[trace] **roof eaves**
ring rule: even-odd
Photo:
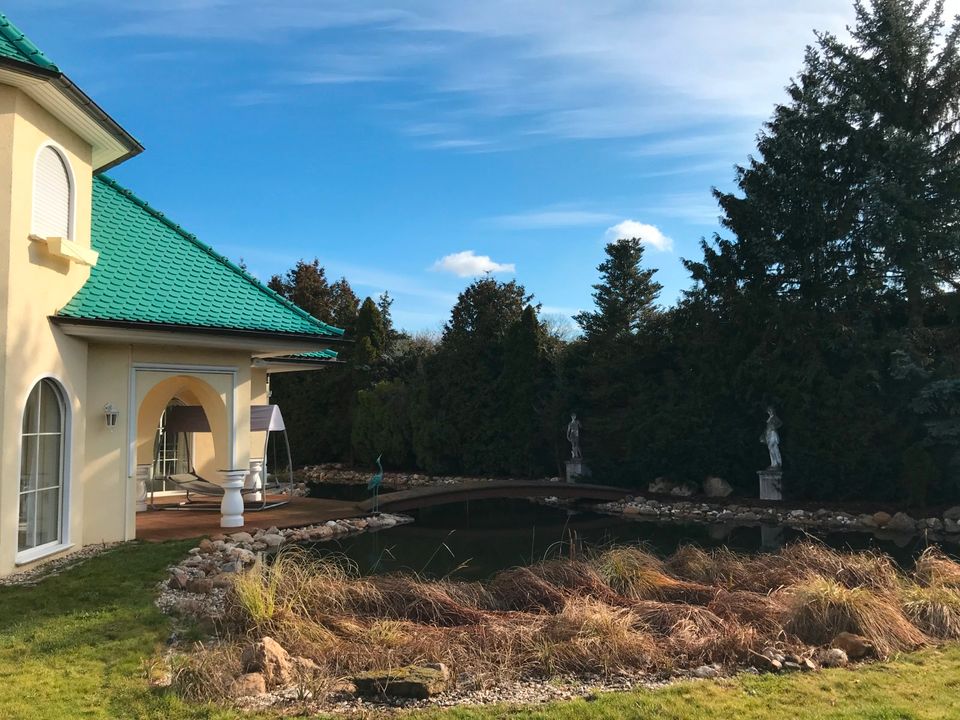
[[[319,336],[307,333],[270,330],[235,328],[210,325],[194,325],[171,323],[80,317],[58,313],[47,318],[55,324],[91,327],[113,328],[123,330],[151,330],[181,332],[211,333],[226,336],[256,338],[280,338],[313,343],[347,343],[352,342],[339,337]],[[321,353],[326,352],[322,350],[313,352]]]
[[[227,267],[261,292],[281,303],[289,309],[321,330],[333,336],[343,336],[345,331],[318,320],[307,312],[260,282],[229,259],[217,252],[210,246],[202,242],[193,234],[188,232],[180,225],[174,222],[131,191],[125,188],[111,178],[101,173],[97,175],[98,179],[128,199],[156,219],[163,223],[213,258]]]

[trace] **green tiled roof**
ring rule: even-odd
[[[291,357],[323,360],[336,360],[339,354],[333,350],[327,349],[325,350],[298,354]]]
[[[58,67],[14,25],[4,15],[0,14],[0,56],[31,64],[48,70],[59,71]]]
[[[343,330],[327,325],[274,292],[106,176],[96,175],[93,186],[92,246],[101,254],[87,282],[60,312],[60,316],[81,319],[123,321],[309,335],[334,338],[343,335]]]

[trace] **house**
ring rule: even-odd
[[[192,439],[193,460],[199,476],[224,482],[231,500],[240,498],[237,488],[250,481],[265,442],[250,429],[251,407],[268,403],[271,372],[314,369],[331,358],[344,332],[325,324],[273,292],[104,173],[143,151],[139,143],[81,90],[7,19],[0,15],[0,341],[4,350],[0,362],[0,576],[90,544],[132,539],[154,465],[160,422],[171,403],[201,407],[211,431]],[[242,525],[242,504],[223,524]]]

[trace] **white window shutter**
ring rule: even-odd
[[[71,192],[70,177],[64,160],[58,151],[48,146],[42,149],[37,157],[35,171],[32,226],[32,233],[43,238],[52,237],[70,238]]]

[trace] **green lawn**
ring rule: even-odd
[[[144,718],[231,719],[251,716],[207,706],[190,706],[163,692],[149,689],[144,676],[150,658],[161,652],[168,630],[167,619],[152,606],[153,587],[166,568],[194,544],[187,542],[125,546],[88,561],[34,587],[0,587],[0,719]],[[766,719],[934,720],[960,718],[960,644],[921,652],[890,663],[873,665],[856,671],[838,670],[805,675],[744,677],[735,680],[681,683],[663,690],[607,694],[592,702],[579,701],[526,708],[497,707],[421,713],[412,716],[432,720],[516,718],[659,718],[679,720]]]

